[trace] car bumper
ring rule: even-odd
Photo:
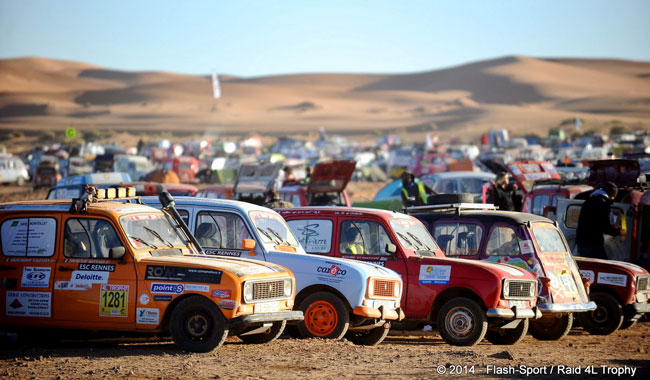
[[[544,313],[558,313],[579,312],[583,312],[592,311],[596,309],[596,305],[594,301],[589,301],[591,302],[580,304],[576,303],[564,304],[559,304],[555,303],[551,304],[538,304],[539,309]]]
[[[629,313],[637,314],[650,313],[650,303],[632,303],[634,304],[630,304],[625,307],[626,311],[626,314]]]
[[[493,317],[505,319],[519,319],[532,318],[536,319],[541,318],[542,314],[539,309],[535,307],[531,309],[514,306],[515,307],[509,308],[491,308],[487,310],[486,315],[488,317]]]
[[[270,322],[289,321],[302,321],[304,318],[302,311],[283,311],[285,312],[261,313],[253,314],[232,318],[230,321],[230,327],[237,327],[260,323]]]
[[[358,315],[363,317],[386,320],[395,320],[400,321],[404,319],[405,315],[401,308],[391,309],[386,308],[383,306],[376,308],[364,306],[358,306],[353,309],[353,314]]]

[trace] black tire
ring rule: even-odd
[[[223,344],[228,334],[228,325],[225,318],[219,309],[212,301],[200,296],[191,296],[181,301],[172,312],[169,327],[171,335],[176,345],[183,350],[194,352],[209,352]]]
[[[474,301],[468,298],[460,297],[446,302],[440,309],[438,313],[437,324],[439,332],[443,339],[448,343],[452,345],[465,346],[471,346],[480,342],[486,334],[488,326],[487,319],[484,310]]]
[[[495,345],[512,345],[517,343],[521,341],[526,335],[528,331],[529,327],[529,319],[523,319],[516,328],[512,329],[500,329],[490,330],[486,332],[485,338],[490,342]]]
[[[590,295],[590,299],[595,302],[597,306],[596,310],[580,313],[578,317],[580,323],[583,328],[590,333],[596,335],[608,335],[613,333],[620,328],[624,321],[624,314],[622,306],[616,298],[608,293],[600,292],[595,292]]]
[[[274,322],[270,328],[266,331],[262,333],[258,334],[250,335],[242,335],[238,337],[245,343],[250,344],[259,344],[268,343],[277,339],[284,331],[286,325],[286,321],[279,322]]]
[[[304,320],[297,325],[301,336],[304,338],[319,338],[339,340],[345,336],[349,326],[349,312],[342,300],[337,296],[328,292],[316,292],[305,298],[301,303],[299,308],[304,314]]]
[[[435,194],[427,196],[427,204],[430,205],[444,204],[455,203],[474,203],[474,198],[472,194],[468,193],[450,193],[448,194]]]
[[[355,344],[360,345],[371,346],[375,346],[381,343],[389,333],[390,327],[388,326],[381,326],[370,330],[357,330],[349,331],[345,334],[345,338]]]
[[[573,324],[573,313],[569,313],[561,317],[554,317],[554,316],[531,322],[529,327],[529,331],[532,336],[539,340],[559,340],[568,334]]]
[[[625,319],[619,328],[620,329],[627,329],[635,325],[637,321],[638,320]]]

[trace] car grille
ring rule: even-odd
[[[646,292],[650,290],[649,288],[649,284],[650,276],[639,276],[637,279],[637,292]]]
[[[533,290],[536,285],[536,283],[532,281],[509,281],[508,284],[509,284],[508,293],[506,298],[533,298],[534,294]]]
[[[395,293],[396,286],[395,281],[376,279],[374,279],[373,293],[370,295],[373,297],[388,297],[393,298],[397,296]]]
[[[257,301],[270,299],[285,298],[284,293],[284,280],[277,280],[279,281],[257,282],[253,283],[253,301]]]

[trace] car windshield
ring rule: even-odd
[[[553,252],[567,252],[567,249],[561,236],[560,231],[554,228],[533,228],[533,234],[539,248],[542,253]]]
[[[52,188],[48,194],[48,199],[65,199],[80,198],[84,191],[83,186],[70,186],[68,187],[64,187]]]
[[[439,249],[433,238],[423,225],[418,220],[407,218],[394,218],[390,220],[390,224],[398,239],[403,248],[412,250],[422,256],[435,256],[435,252]]]
[[[140,250],[147,249],[154,250],[150,253],[155,256],[172,255],[182,255],[181,249],[186,249],[187,245],[187,241],[182,233],[180,229],[175,228],[176,223],[165,213],[160,212],[158,213],[142,213],[126,215],[120,218],[120,223],[128,238],[130,243],[134,248]]]
[[[267,244],[291,246],[294,247],[299,247],[299,243],[284,220],[280,215],[271,212],[257,211],[250,211],[249,215],[263,242]]]

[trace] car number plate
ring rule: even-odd
[[[391,310],[395,308],[394,304],[396,303],[393,301],[374,301],[374,304],[375,308],[380,308],[378,307],[383,306],[385,310]]]
[[[257,313],[261,313],[278,312],[279,310],[279,303],[277,302],[267,302],[263,303],[258,303],[254,305],[254,312]]]
[[[521,308],[525,308],[526,306],[526,301],[516,300],[511,300],[510,303],[510,307],[517,306],[515,307]]]

